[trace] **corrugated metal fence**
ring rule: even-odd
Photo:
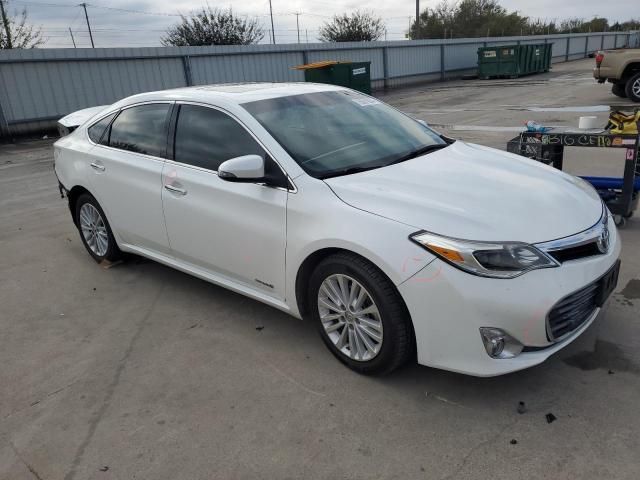
[[[388,88],[410,83],[446,79],[474,69],[477,63],[477,48],[485,46],[514,44],[553,43],[553,62],[580,59],[598,50],[640,45],[640,32],[625,32],[560,35],[412,41],[233,46],[133,48],[0,50],[0,135],[8,136],[51,127],[55,120],[73,111],[92,106],[112,103],[119,99],[139,92],[193,85],[233,82],[268,81],[303,81],[303,73],[291,68],[296,65],[323,60],[370,61],[373,88]]]

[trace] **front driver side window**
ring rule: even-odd
[[[256,154],[265,157],[265,152],[247,131],[235,120],[228,115],[212,108],[190,105],[181,105],[177,120],[174,150],[174,160],[178,162],[217,171],[220,164],[229,159],[243,155]]]

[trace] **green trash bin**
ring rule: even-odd
[[[294,67],[294,69],[303,70],[306,82],[323,83],[347,87],[361,92],[367,94],[371,94],[371,87],[370,62],[351,62],[323,61]]]
[[[482,79],[501,77],[516,78],[523,75],[546,72],[550,70],[552,53],[552,43],[545,44],[517,45],[509,45],[478,48],[478,77]]]

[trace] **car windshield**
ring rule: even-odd
[[[352,91],[344,90],[312,93],[250,102],[242,105],[282,146],[305,171],[316,178],[325,178],[358,172],[390,165],[448,145],[439,135],[424,125],[375,99]]]

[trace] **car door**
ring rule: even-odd
[[[177,105],[172,123],[174,129],[171,144],[172,161],[168,160],[164,168],[162,197],[166,226],[173,255],[177,259],[222,277],[223,281],[239,282],[277,299],[284,299],[285,284],[286,206],[288,193],[286,176],[249,131],[227,113],[213,107],[184,103]],[[234,183],[219,178],[216,172],[222,161],[248,154],[257,154],[266,159],[266,170],[276,186],[254,183]]]
[[[169,113],[173,103],[148,103],[124,108],[119,112],[97,122],[88,129],[89,138],[95,145],[89,152],[91,169],[91,189],[105,211],[112,228],[118,235],[122,243],[169,255],[170,250],[164,222],[161,197],[162,183],[162,169],[166,152]]]

